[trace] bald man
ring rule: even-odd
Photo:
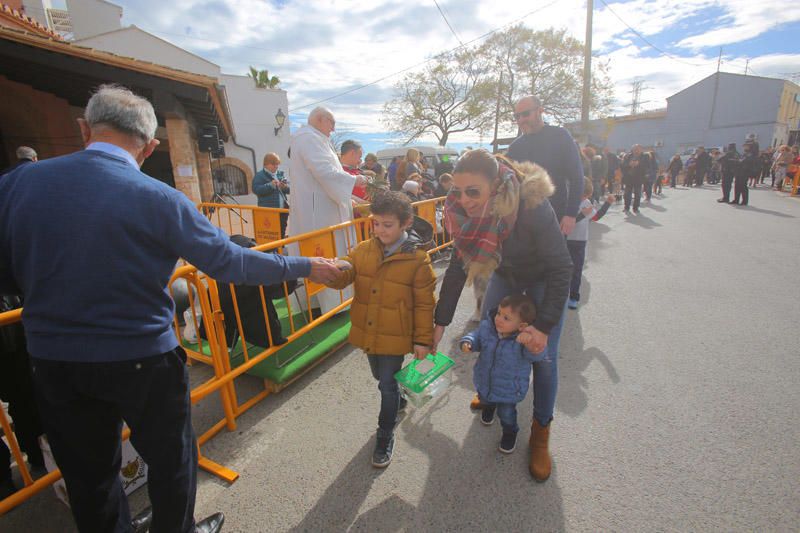
[[[514,117],[522,134],[510,146],[507,154],[512,160],[520,162],[531,162],[542,166],[549,174],[555,186],[555,192],[549,200],[560,222],[562,233],[567,236],[574,227],[583,191],[584,171],[576,144],[568,131],[564,128],[545,124],[542,117],[544,110],[540,101],[534,96],[528,96],[519,100],[515,106]]]

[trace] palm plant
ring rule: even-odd
[[[250,66],[248,76],[255,81],[254,82],[257,88],[276,88],[280,83],[280,79],[276,76],[269,76],[268,70],[258,70],[252,66]]]

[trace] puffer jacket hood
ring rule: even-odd
[[[351,318],[350,343],[361,348],[368,354],[391,355],[404,355],[412,351],[414,344],[428,346],[432,345],[434,297],[436,280],[426,248],[431,239],[425,239],[425,220],[420,224],[415,220],[413,228],[408,230],[408,237],[398,251],[388,257],[384,257],[384,246],[376,236],[363,242],[342,259],[352,264],[353,268],[342,272],[339,278],[328,286],[341,290],[353,282],[355,291],[350,312]]]
[[[482,320],[477,330],[469,333],[462,338],[461,342],[469,342],[472,346],[472,352],[479,351],[480,353],[473,370],[473,383],[480,397],[484,401],[495,403],[518,403],[524,399],[528,391],[531,371],[531,364],[540,361],[544,358],[544,352],[535,356],[516,340],[517,335],[500,338],[493,321],[498,309],[493,309],[487,318]]]

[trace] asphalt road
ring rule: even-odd
[[[534,483],[527,472],[526,442],[531,411],[530,395],[520,406],[521,431],[517,451],[508,457],[497,452],[500,426],[483,427],[469,409],[473,355],[457,357],[454,382],[446,396],[416,411],[411,408],[399,427],[394,462],[383,472],[370,467],[379,396],[362,353],[349,347],[341,350],[284,392],[268,398],[239,419],[237,431],[220,434],[202,449],[207,456],[241,473],[240,480],[229,486],[201,471],[196,516],[220,510],[227,514],[225,531],[796,531],[800,526],[800,346],[797,335],[800,318],[800,201],[762,189],[751,192],[751,207],[719,206],[717,188],[668,190],[638,216],[624,216],[617,204],[601,222],[592,224],[581,309],[569,312],[561,342],[559,395],[552,429],[553,475],[545,484]],[[69,514],[48,490],[0,520],[1,531],[71,531]],[[456,355],[455,341],[468,328],[473,296],[465,290],[461,308],[443,343],[444,351]],[[196,407],[195,424],[200,431],[219,413],[212,400]],[[141,489],[130,499],[135,510],[145,505],[147,492]],[[256,382],[238,385],[243,396]]]

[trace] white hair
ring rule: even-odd
[[[332,112],[328,109],[322,106],[318,106],[312,110],[308,116],[308,124],[311,125],[319,118],[331,117],[332,119],[333,115]]]
[[[408,180],[403,183],[402,190],[408,192],[417,193],[419,189],[420,185],[418,182],[412,180]]]
[[[154,138],[157,126],[157,121],[153,107],[148,100],[135,94],[128,89],[119,85],[111,84],[106,84],[100,86],[90,99],[85,109],[84,118],[90,127],[107,126],[145,142],[149,142]]]
[[[16,149],[16,156],[18,160],[28,159],[32,160],[37,157],[37,152],[30,147],[26,146],[21,146]]]

